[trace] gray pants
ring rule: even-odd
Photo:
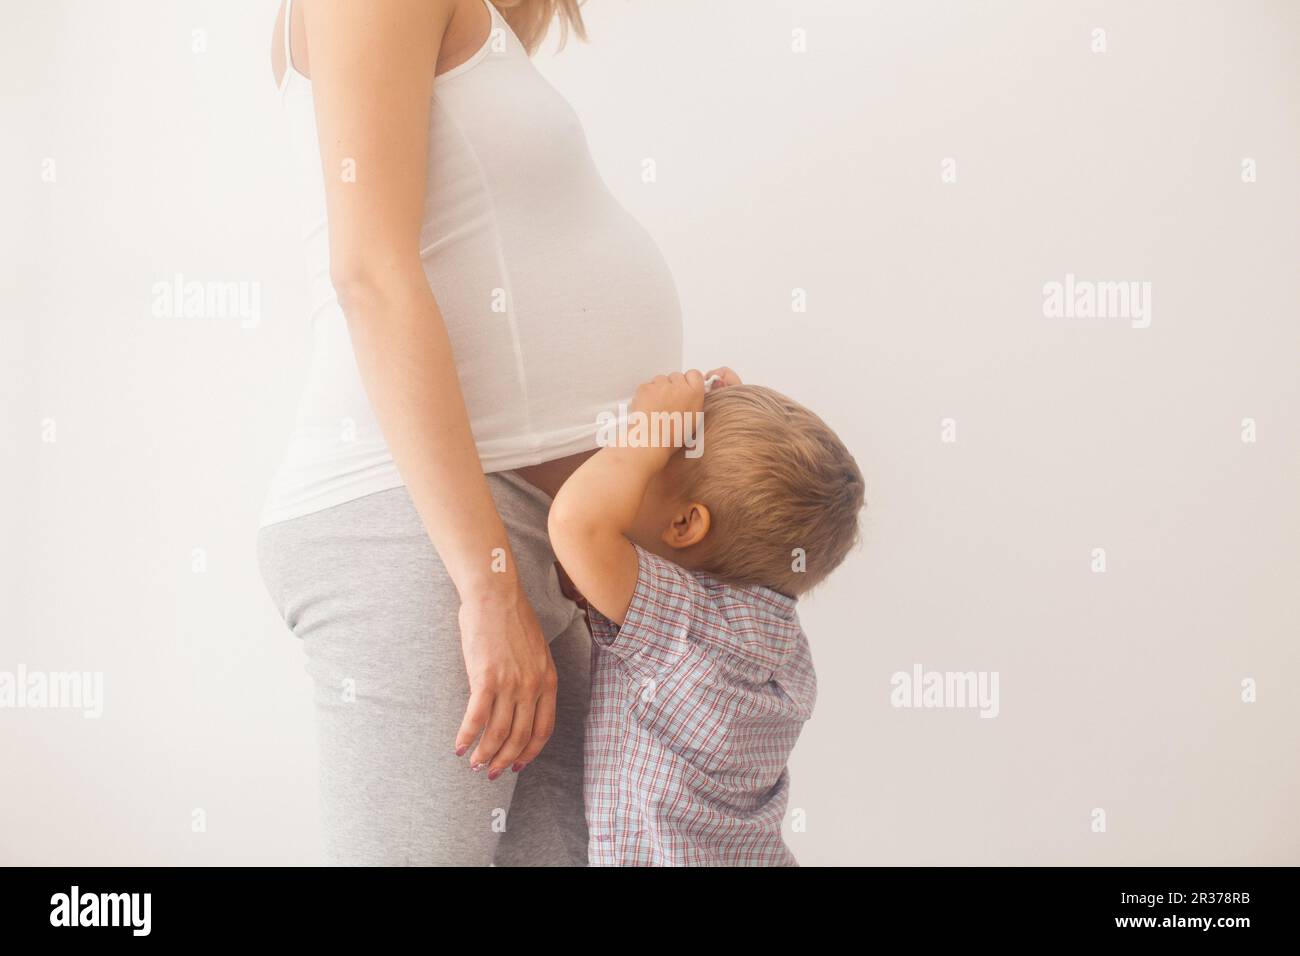
[[[506,527],[522,583],[550,643],[559,682],[555,732],[541,755],[517,775],[508,770],[494,782],[452,752],[469,697],[458,626],[459,598],[404,488],[372,494],[325,510],[262,528],[258,537],[259,562],[268,591],[291,631],[301,639],[315,688],[326,854],[331,863],[352,865],[586,865],[587,836],[582,799],[582,734],[589,703],[590,640],[581,612],[560,593],[545,525],[551,498],[510,472],[488,475],[489,486]]]

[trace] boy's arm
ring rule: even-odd
[[[624,533],[631,525],[649,480],[665,463],[664,449],[606,447],[583,463],[559,490],[550,510],[548,527],[552,548],[568,576],[587,602],[616,624],[622,624],[634,592],[639,572],[636,550]]]
[[[664,467],[677,449],[662,447],[606,447],[583,463],[563,485],[552,503],[547,526],[552,547],[569,578],[591,606],[617,624],[622,625],[636,588],[639,570],[636,552],[626,533],[633,527],[646,489],[653,476]],[[632,412],[678,411],[689,415],[703,408],[704,378],[697,370],[660,377],[638,388]]]

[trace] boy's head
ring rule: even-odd
[[[703,417],[704,455],[692,459],[679,452],[647,488],[632,536],[643,547],[683,565],[737,585],[760,585],[794,597],[810,590],[838,566],[857,541],[859,513],[864,503],[864,481],[855,461],[833,431],[816,414],[773,390],[754,385],[734,385],[710,391],[705,397]]]

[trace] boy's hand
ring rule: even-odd
[[[633,443],[646,446],[629,459],[648,467],[662,468],[677,450],[694,445],[699,439],[705,407],[705,378],[696,367],[687,372],[674,372],[670,375],[657,375],[638,388],[632,399],[632,415],[642,419],[646,429],[645,440]]]
[[[708,372],[705,377],[706,381],[715,377],[718,379],[714,384],[713,388],[718,388],[735,385],[743,384],[738,374],[728,367],[719,367]]]
[[[702,411],[705,391],[703,374],[694,368],[684,373],[676,372],[666,375],[660,375],[638,387],[632,403],[632,411],[650,415],[656,412],[669,413],[693,414]]]
[[[694,446],[702,427],[702,412],[706,390],[704,377],[696,368],[683,373],[679,372],[658,376],[637,388],[632,405],[632,415],[644,415],[649,433],[647,437],[649,446],[658,453],[647,456],[642,452],[636,460],[655,462],[656,467],[662,467],[679,448]]]

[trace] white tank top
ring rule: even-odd
[[[655,242],[610,193],[595,167],[577,114],[540,73],[493,4],[485,0],[493,21],[489,38],[468,61],[435,78],[429,110],[428,170],[419,255],[446,325],[479,456],[486,473],[523,467],[596,448],[597,417],[629,400],[638,382],[681,367],[681,311],[672,277]],[[296,177],[303,186],[305,244],[311,283],[312,360],[293,432],[261,514],[261,525],[283,521],[403,484],[368,402],[354,359],[348,329],[330,280],[325,196],[310,82],[292,66],[289,47],[291,0],[285,4],[285,71],[280,92],[293,148]]]

